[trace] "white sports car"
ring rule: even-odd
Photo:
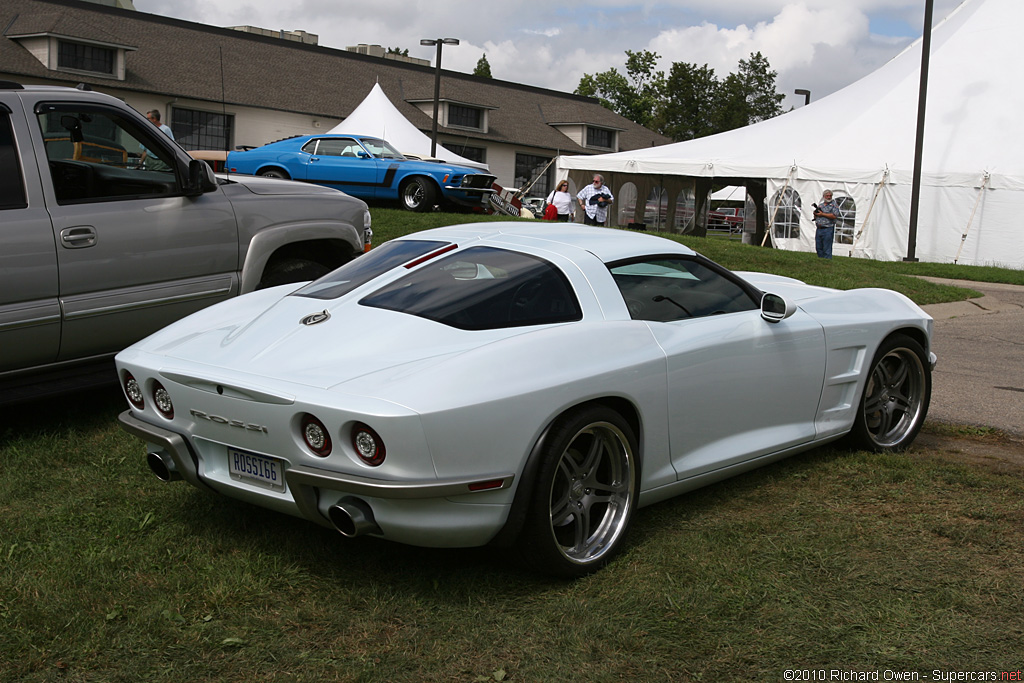
[[[905,296],[883,289],[836,291],[773,275],[732,273],[671,240],[619,230],[518,222],[461,225],[418,233],[386,243],[311,284],[263,290],[213,306],[173,324],[120,353],[115,360],[130,407],[120,418],[124,428],[148,442],[148,461],[155,474],[330,526],[350,537],[368,534],[418,546],[449,547],[495,544],[511,547],[536,569],[563,576],[581,575],[602,566],[618,551],[637,508],[848,435],[858,447],[881,450],[906,448],[916,436],[928,409],[935,356],[929,351],[933,320]]]

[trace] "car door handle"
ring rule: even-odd
[[[318,157],[311,157],[310,160],[310,162],[316,162],[320,160]]]
[[[91,247],[95,245],[97,241],[97,236],[93,227],[89,226],[79,226],[61,230],[60,235],[62,244],[67,248],[80,248]]]

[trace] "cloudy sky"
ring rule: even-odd
[[[811,90],[813,100],[826,96],[878,68],[922,34],[925,0],[702,0],[634,2],[627,0],[598,0],[561,4],[531,0],[496,3],[469,3],[452,0],[243,0],[214,3],[209,0],[133,0],[137,10],[217,26],[252,25],[275,30],[304,30],[318,35],[320,46],[338,48],[365,43],[410,50],[410,55],[433,60],[435,49],[418,45],[421,38],[455,37],[461,45],[444,47],[443,68],[470,73],[485,53],[494,78],[572,92],[584,73],[597,73],[613,67],[624,73],[625,50],[651,50],[661,55],[661,68],[667,72],[673,61],[710,65],[720,78],[737,69],[738,61],[759,50],[778,73],[777,88],[787,95],[783,107],[802,105],[803,97],[792,94],[797,87]],[[934,20],[936,24],[959,4],[960,0],[934,0]]]

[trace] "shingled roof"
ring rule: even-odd
[[[305,114],[315,117],[343,119],[359,104],[377,81],[405,118],[422,130],[431,130],[431,118],[409,102],[433,100],[434,68],[389,60],[344,51],[73,0],[4,0],[0,12],[0,70],[9,76],[72,85],[83,82],[98,90],[114,89]],[[670,140],[604,108],[594,99],[535,87],[442,70],[441,99],[490,108],[487,133],[440,127],[440,132],[469,139],[552,149],[568,154],[594,153],[570,140],[550,124],[582,123],[619,131],[620,151],[664,144]],[[133,48],[126,56],[125,81],[49,70],[16,41],[18,37],[42,34],[54,35]]]

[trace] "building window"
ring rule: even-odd
[[[233,115],[200,111],[174,107],[172,111],[170,126],[176,141],[183,147],[190,150],[226,150],[230,149],[233,131]]]
[[[587,128],[587,135],[586,146],[607,149],[612,149],[614,135],[613,131],[589,126]]]
[[[486,148],[453,144],[445,142],[444,147],[456,154],[466,159],[480,163],[486,163]]]
[[[58,68],[69,69],[113,75],[116,55],[114,49],[63,41],[59,41],[58,58]]]
[[[533,184],[527,195],[531,197],[546,197],[550,192],[551,182],[553,170],[551,164],[551,158],[517,153],[515,164],[515,187],[524,188],[532,182]]]
[[[482,110],[475,108],[452,104],[448,104],[448,125],[478,130],[482,130]]]

